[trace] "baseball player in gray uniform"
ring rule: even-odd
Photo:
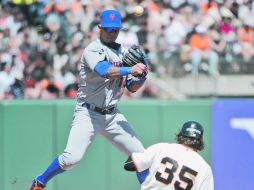
[[[125,87],[132,92],[136,91],[145,83],[146,78],[139,79],[138,76],[149,71],[147,67],[144,63],[139,63],[131,67],[122,67],[122,58],[124,54],[124,50],[115,41],[122,27],[121,20],[121,16],[119,12],[115,10],[104,10],[100,16],[101,21],[99,25],[100,33],[100,37],[88,45],[85,49],[81,58],[81,63],[80,76],[81,80],[77,96],[77,103],[75,108],[73,120],[66,148],[63,153],[54,160],[45,171],[34,179],[29,189],[32,190],[43,190],[46,186],[48,181],[58,174],[70,169],[77,165],[83,157],[87,149],[94,139],[97,134],[102,135],[121,151],[127,155],[129,155],[134,152],[141,152],[145,149],[130,125],[124,116],[117,107],[118,102],[122,95]]]
[[[197,152],[202,150],[204,148],[203,137],[203,128],[201,124],[195,121],[188,121],[183,124],[181,131],[176,136],[177,143],[157,143],[147,148],[144,152],[134,153],[126,160],[124,168],[128,171],[146,171],[142,178],[138,178],[141,183],[141,190],[214,190],[214,182],[211,167],[207,163]]]

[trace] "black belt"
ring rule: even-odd
[[[104,115],[106,114],[110,114],[114,111],[115,107],[105,108],[100,108],[93,105],[85,102],[85,103],[82,104],[82,107],[87,107],[89,109]]]

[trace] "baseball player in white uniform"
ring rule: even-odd
[[[120,30],[122,27],[121,20],[121,16],[119,12],[115,10],[104,10],[100,16],[101,21],[99,25],[100,33],[100,37],[88,45],[85,49],[81,58],[81,65],[80,76],[81,80],[77,96],[77,104],[74,113],[73,121],[68,140],[67,145],[63,153],[54,160],[45,171],[34,179],[32,184],[29,189],[32,190],[44,190],[48,181],[58,174],[70,169],[77,165],[83,157],[87,149],[94,139],[97,134],[104,136],[108,140],[118,149],[127,155],[129,155],[134,152],[141,152],[145,149],[130,125],[122,113],[118,110],[117,106],[118,102],[122,95],[125,87],[132,92],[136,91],[145,83],[146,78],[139,79],[137,76],[148,72],[148,67],[141,62],[131,67],[122,67],[122,59],[124,52],[119,44],[115,42]]]
[[[141,153],[133,153],[125,163],[124,168],[128,171],[146,171],[146,175],[141,179],[139,179],[141,183],[141,190],[214,190],[214,185],[213,176],[211,168],[207,163],[197,152],[204,148],[203,137],[203,127],[198,122],[192,121],[188,121],[183,126],[176,138],[178,143],[177,144],[163,143],[159,143],[151,146]]]

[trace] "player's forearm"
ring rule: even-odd
[[[94,69],[94,71],[98,73],[101,77],[112,79],[112,78],[116,78],[124,76],[131,74],[133,76],[138,76],[144,74],[146,74],[147,70],[146,66],[140,63],[141,64],[137,64],[132,67],[116,67],[111,64],[107,61],[102,61],[98,63],[97,64]]]
[[[111,78],[116,78],[130,74],[131,74],[131,69],[133,68],[129,67],[111,67],[110,69],[109,67],[107,74],[107,78],[113,79]]]
[[[144,182],[149,174],[149,169],[146,169],[140,172],[139,172],[134,163],[134,161],[133,161],[131,156],[129,156],[124,165],[124,169],[127,171],[132,171],[130,172],[136,171],[137,173],[136,172],[138,180],[140,183],[141,185]]]

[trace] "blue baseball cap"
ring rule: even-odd
[[[100,16],[100,24],[102,28],[117,28],[121,29],[122,27],[121,19],[121,15],[118,11],[114,10],[106,10],[102,12]]]

